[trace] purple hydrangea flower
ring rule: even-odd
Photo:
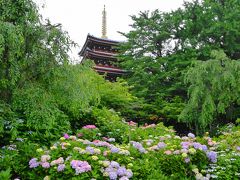
[[[195,142],[194,141],[193,146],[195,149],[201,149],[202,147],[203,146],[199,143]]]
[[[124,167],[119,167],[117,171],[118,176],[125,176],[127,172],[126,168]]]
[[[129,178],[125,176],[123,176],[118,180],[129,180]]]
[[[48,162],[45,162],[41,163],[42,167],[45,168],[49,168],[50,167],[50,163]]]
[[[33,163],[36,163],[37,162],[37,158],[33,158],[29,161],[29,165]]]
[[[115,161],[111,161],[110,164],[111,167],[115,168],[119,168],[120,167],[119,163]]]
[[[213,151],[209,151],[208,153],[207,151],[207,156],[209,160],[213,163],[216,163],[217,161],[217,153]]]
[[[240,151],[240,146],[237,146],[236,149],[238,151]]]
[[[116,168],[114,168],[110,166],[108,167],[104,170],[108,173],[116,170]]]
[[[188,133],[188,137],[193,138],[195,138],[195,135],[192,133]]]
[[[188,149],[191,144],[190,142],[181,142],[181,145],[183,149]]]
[[[165,148],[166,146],[167,145],[163,142],[159,142],[157,145],[159,149]]]
[[[79,167],[76,167],[75,170],[75,174],[77,175],[82,173],[85,172],[83,168]]]
[[[188,150],[186,149],[181,149],[181,153],[188,153]]]
[[[31,168],[35,168],[39,166],[39,162],[37,162],[37,158],[32,158],[29,162],[29,167]]]
[[[38,162],[30,164],[29,168],[30,167],[31,168],[35,168],[39,166],[39,163]]]
[[[184,162],[185,161],[187,163],[191,162],[190,161],[190,158],[185,158]]]
[[[86,146],[86,151],[90,153],[90,154],[94,154],[94,148],[89,146],[87,148]]]
[[[146,151],[142,145],[142,144],[138,142],[133,141],[131,142],[134,148],[138,149],[139,152],[143,153],[147,152]]]
[[[29,168],[30,167],[31,168],[35,168],[39,166],[40,164],[41,163],[38,162],[30,164]]]
[[[69,135],[66,133],[65,132],[64,137],[65,139],[69,139]]]
[[[63,171],[65,168],[65,164],[59,164],[57,170],[59,172]]]
[[[126,176],[129,178],[131,178],[133,175],[132,171],[129,169],[127,169]]]
[[[78,162],[80,161],[76,160],[72,160],[70,164],[73,169],[74,169],[78,167]]]
[[[102,141],[95,141],[92,143],[96,146],[103,146],[110,147],[110,144],[108,142]]]
[[[206,152],[208,149],[209,148],[205,145],[202,145],[202,150]]]
[[[117,153],[121,150],[120,149],[114,146],[113,145],[110,149],[111,152],[113,153]]]
[[[143,147],[138,149],[140,153],[145,153],[146,151]]]
[[[172,153],[175,154],[177,154],[175,155],[180,154],[180,150],[176,150]]]
[[[111,172],[109,172],[109,176],[110,180],[116,180],[117,178],[117,173],[113,171]]]

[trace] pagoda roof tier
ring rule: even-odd
[[[92,49],[88,49],[85,51],[88,53],[84,56],[88,57],[92,57],[99,58],[109,59],[116,60],[117,59],[114,55],[116,54],[102,52],[98,51],[90,50]]]
[[[84,52],[85,52],[90,43],[99,44],[105,45],[110,46],[108,45],[115,46],[116,46],[121,42],[117,41],[116,41],[104,38],[99,38],[92,35],[88,34],[85,42],[80,52],[79,53],[80,56],[84,56]]]
[[[115,74],[121,74],[121,75],[126,73],[128,71],[117,68],[115,68],[108,66],[104,66],[96,65],[95,67],[94,65],[94,69],[98,72],[101,72]]]

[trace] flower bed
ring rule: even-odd
[[[231,129],[226,132],[222,132],[220,137],[216,138],[210,138],[206,132],[204,137],[196,137],[191,133],[184,137],[177,136],[171,128],[166,128],[162,124],[154,125],[146,125],[142,127],[138,127],[130,123],[126,132],[119,137],[118,129],[114,129],[110,132],[105,132],[95,126],[86,126],[78,131],[75,136],[65,134],[49,147],[42,147],[25,139],[18,138],[16,142],[3,148],[0,152],[0,165],[1,169],[12,168],[7,171],[0,172],[0,177],[2,178],[1,174],[12,172],[12,179],[16,178],[23,179],[86,179],[96,180],[107,179],[119,179],[123,180],[132,179],[197,179],[201,180],[214,179],[239,179],[240,175],[240,128]],[[124,139],[122,143],[115,139]]]
[[[36,174],[45,179],[72,179],[70,178],[79,179],[119,179],[123,180],[130,179],[141,179],[162,178],[179,179],[184,178],[209,179],[217,176],[209,170],[214,166],[217,166],[218,158],[218,152],[217,151],[219,144],[206,135],[204,138],[196,138],[194,134],[190,133],[186,136],[182,137],[177,136],[169,129],[170,134],[161,136],[149,135],[150,137],[143,139],[139,136],[140,141],[135,140],[125,144],[118,144],[114,142],[114,138],[104,137],[100,140],[89,141],[88,139],[81,139],[81,137],[65,135],[49,149],[36,149],[37,154],[29,162],[29,166],[32,174]],[[96,131],[96,127],[92,126],[85,126],[83,131],[92,131]],[[144,128],[131,127],[133,134],[140,129]],[[155,126],[150,126],[151,132]],[[87,127],[95,127],[93,128],[85,128]]]

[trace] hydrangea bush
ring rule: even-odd
[[[171,128],[167,128],[160,124],[145,125],[141,127],[137,127],[133,122],[129,122],[126,133],[122,134],[124,140],[121,144],[109,135],[114,134],[115,129],[111,129],[113,133],[102,133],[99,128],[94,125],[89,125],[85,126],[74,135],[65,134],[49,147],[41,147],[37,145],[27,145],[25,140],[18,140],[18,143],[7,146],[1,150],[6,154],[1,154],[1,162],[0,167],[6,168],[10,166],[13,173],[12,178],[29,179],[42,179],[46,180],[53,179],[88,179],[92,180],[97,179],[123,180],[132,179],[195,179],[199,180],[216,179],[239,179],[240,175],[240,141],[239,143],[240,133],[239,128],[224,132],[217,138],[210,138],[207,132],[203,137],[195,137],[195,134],[190,133],[183,137],[177,136]]]
[[[218,158],[218,151],[217,153],[218,144],[211,138],[207,136],[203,138],[196,138],[194,134],[190,133],[186,136],[181,137],[175,135],[172,129],[161,128],[165,135],[157,135],[161,133],[156,125],[146,125],[142,127],[137,127],[131,123],[129,126],[129,131],[123,136],[128,136],[129,142],[121,144],[115,142],[115,139],[110,137],[102,137],[98,136],[98,139],[94,140],[83,139],[84,135],[71,136],[66,134],[49,148],[40,148],[36,150],[36,155],[29,160],[29,168],[32,176],[36,175],[46,179],[109,179],[114,180],[119,179],[123,180],[132,179],[151,179],[153,174],[157,174],[156,176],[172,179],[190,178],[203,179],[207,179],[214,178],[216,175],[209,170],[213,165],[217,166]],[[83,126],[83,131],[94,131],[98,128],[93,125]],[[143,132],[138,136],[134,133],[139,131]],[[148,134],[149,130],[152,134]]]

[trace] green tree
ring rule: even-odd
[[[240,97],[239,99],[240,89],[239,85],[240,81],[240,62],[236,60],[231,60],[225,55],[223,51],[212,51],[212,59],[204,62],[200,61],[196,62],[194,66],[190,68],[186,75],[185,80],[189,85],[188,94],[189,92],[189,100],[187,104],[182,112],[180,116],[180,120],[184,121],[195,128],[198,134],[202,134],[206,130],[212,130],[215,126],[236,120],[239,116],[240,104]]]
[[[188,70],[191,64],[197,60],[204,61],[210,59],[211,51],[223,49],[227,56],[233,59],[239,59],[240,45],[239,36],[240,29],[239,18],[240,4],[238,0],[222,1],[224,0],[207,0],[201,1],[195,0],[191,2],[184,2],[183,7],[168,13],[163,13],[156,10],[152,12],[140,12],[138,16],[132,16],[133,21],[132,28],[134,29],[127,33],[121,33],[127,37],[127,42],[123,43],[120,48],[121,52],[120,57],[122,67],[130,71],[129,75],[127,79],[130,85],[133,86],[133,94],[140,98],[143,98],[146,104],[143,108],[143,111],[151,116],[157,115],[157,116],[167,120],[177,120],[180,113],[183,109],[187,100],[187,92],[188,88],[184,81],[184,75]]]
[[[124,35],[128,38],[127,42],[122,44],[120,58],[122,67],[130,70],[128,81],[133,87],[133,94],[140,98],[144,98],[146,104],[144,104],[142,108],[146,115],[140,115],[144,118],[153,119],[151,118],[158,119],[177,120],[177,116],[182,109],[184,104],[184,100],[186,97],[186,88],[183,84],[183,78],[182,74],[186,71],[186,67],[195,59],[196,53],[189,49],[187,54],[181,50],[177,50],[174,44],[178,37],[174,34],[175,30],[179,31],[178,27],[180,26],[181,21],[180,11],[176,12],[174,15],[166,13],[162,13],[157,10],[151,13],[147,12],[141,12],[138,17],[136,16],[131,16],[134,21],[132,27],[135,29]]]
[[[74,43],[69,38],[66,32],[62,30],[60,25],[52,25],[48,20],[44,22],[39,14],[36,4],[30,0],[0,0],[0,93],[1,105],[4,112],[0,115],[4,125],[2,132],[5,138],[9,137],[14,138],[21,133],[36,132],[38,135],[42,133],[49,137],[50,131],[60,132],[61,130],[69,128],[69,122],[65,121],[67,117],[58,107],[49,90],[49,86],[58,73],[57,69],[68,63],[69,58],[67,52]]]
[[[67,53],[73,43],[69,38],[66,32],[63,32],[60,25],[52,25],[49,21],[43,22],[40,15],[38,13],[37,5],[30,0],[1,0],[0,3],[0,68],[0,97],[9,103],[12,99],[13,90],[18,87],[22,87],[29,82],[41,81],[47,83],[51,83],[51,77],[55,68],[60,64],[67,63],[68,59],[68,55]]]
[[[180,10],[182,15],[181,24],[181,29],[179,32],[179,38],[182,45],[178,48],[187,49],[191,48],[195,49],[198,54],[197,58],[201,60],[205,60],[209,59],[212,50],[223,49],[226,54],[232,59],[240,59],[239,53],[240,47],[239,43],[240,41],[239,37],[240,33],[239,23],[240,3],[238,0],[205,0],[201,2],[196,0],[192,2],[185,2],[184,5],[185,9]]]

